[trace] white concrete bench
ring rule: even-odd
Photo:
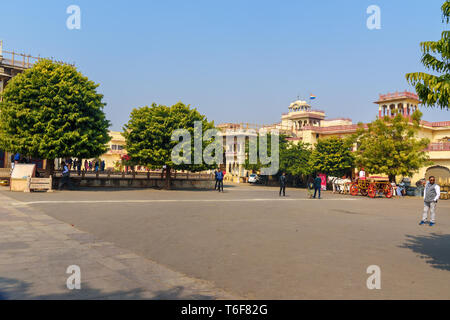
[[[49,177],[51,178],[30,178],[30,176],[27,180],[28,188],[26,188],[24,192],[31,192],[31,190],[45,190],[48,192],[53,192],[52,187],[52,176]]]

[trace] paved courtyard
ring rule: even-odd
[[[418,198],[392,199],[373,199],[324,193],[322,200],[307,199],[306,192],[300,189],[287,189],[287,198],[279,198],[277,188],[243,185],[225,185],[225,192],[202,191],[120,190],[88,190],[24,194],[0,190],[0,294],[4,298],[45,298],[49,297],[76,298],[187,298],[210,299],[244,298],[271,299],[450,299],[450,201],[439,201],[436,227],[419,226],[423,202]],[[65,286],[67,265],[80,265],[82,274],[82,291],[70,292]],[[371,264],[381,267],[381,290],[367,290],[367,269]]]

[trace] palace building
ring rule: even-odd
[[[100,159],[105,161],[105,169],[114,169],[116,163],[121,162],[122,156],[126,155],[127,153],[125,149],[126,142],[124,137],[122,136],[121,132],[115,131],[108,131],[111,138],[110,142],[108,144],[108,148],[106,153],[100,156]]]
[[[296,100],[289,105],[288,112],[281,115],[281,122],[267,126],[227,123],[216,126],[223,132],[225,164],[221,167],[228,173],[229,180],[241,181],[250,174],[244,167],[242,163],[245,156],[245,137],[248,137],[248,130],[252,129],[256,132],[260,129],[277,129],[295,143],[299,141],[315,145],[319,139],[335,136],[344,137],[356,132],[358,125],[353,123],[350,118],[342,118],[328,119],[324,111],[312,109],[306,101]],[[428,153],[433,165],[422,168],[412,178],[413,182],[425,177],[432,175],[436,176],[438,183],[445,183],[450,184],[450,121],[441,121],[437,122],[421,121],[420,129],[418,133],[418,138],[427,137],[431,142],[427,149]],[[385,94],[381,94],[375,103],[378,107],[378,117],[389,116],[400,113],[406,117],[410,117],[414,111],[419,108],[420,102],[416,94],[406,91]],[[0,40],[0,92],[2,92],[8,81],[18,74],[31,67],[39,58],[28,55],[3,50],[3,44]],[[126,154],[124,137],[118,132],[110,131],[111,140],[108,144],[108,151],[100,157],[106,164],[106,168],[113,168],[115,163],[121,160],[122,156]],[[10,168],[13,154],[0,150],[0,168]],[[35,159],[29,159],[41,168],[45,167],[45,160]],[[228,135],[234,136],[232,140],[227,138]],[[234,133],[226,133],[231,129]]]
[[[315,110],[305,101],[298,100],[291,103],[288,108],[288,112],[281,115],[281,122],[266,127],[266,129],[277,129],[289,136],[289,140],[295,142],[301,141],[313,145],[320,139],[331,137],[344,137],[352,134],[356,132],[358,128],[358,124],[354,124],[350,118],[340,118],[330,119],[326,118],[325,112],[321,110]],[[427,137],[431,142],[427,149],[428,154],[433,164],[429,166],[422,168],[411,178],[413,183],[423,178],[432,175],[436,176],[438,183],[445,184],[450,184],[450,121],[431,122],[427,121],[421,121],[420,129],[418,133],[417,138]],[[378,100],[374,102],[378,107],[378,117],[391,116],[400,112],[404,117],[410,117],[414,111],[418,109],[420,104],[420,100],[416,94],[405,91],[378,95]],[[239,180],[248,174],[242,167],[235,164],[236,161],[233,161],[226,166],[232,169],[229,173],[233,175],[233,180]],[[238,146],[233,147],[228,147],[232,153]],[[241,129],[245,129],[239,125],[234,125]],[[223,126],[232,128],[229,123],[228,126]],[[232,157],[228,154],[228,158]]]

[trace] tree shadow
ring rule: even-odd
[[[214,300],[217,298],[213,296],[194,294],[184,294],[185,288],[182,286],[178,286],[165,290],[156,291],[152,294],[140,288],[129,290],[122,290],[111,292],[105,292],[99,289],[93,288],[82,284],[80,290],[70,290],[64,287],[60,288],[68,291],[65,293],[50,293],[42,295],[38,295],[31,293],[32,287],[31,283],[15,279],[0,277],[0,300],[87,300],[93,299],[106,300],[110,299],[115,300]]]
[[[450,271],[450,235],[448,234],[445,235],[433,233],[429,235],[418,236],[406,235],[407,239],[405,243],[399,247],[403,248],[407,248],[418,254],[420,258],[425,259],[426,263],[431,265],[433,268]]]

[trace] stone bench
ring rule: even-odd
[[[51,176],[48,178],[37,178],[31,177],[33,178],[28,178],[27,181],[28,186],[25,190],[24,192],[30,192],[33,190],[45,191],[49,192],[53,192],[52,185],[53,181]]]

